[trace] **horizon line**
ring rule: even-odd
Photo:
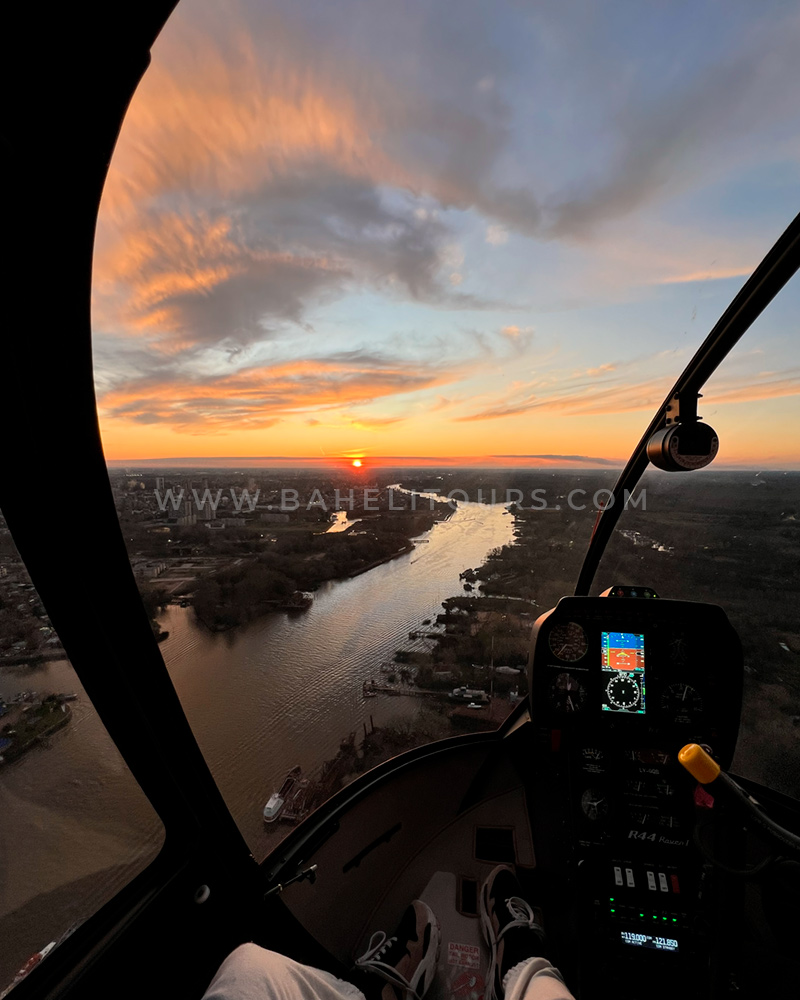
[[[294,468],[328,466],[333,467],[351,467],[352,461],[357,458],[363,462],[362,471],[373,468],[438,467],[465,469],[543,469],[575,471],[585,469],[604,470],[618,469],[621,473],[626,461],[587,456],[549,455],[490,455],[478,457],[460,456],[445,458],[426,456],[372,456],[352,454],[337,456],[175,456],[165,458],[105,459],[108,468],[166,468],[177,467],[202,468]],[[771,465],[752,462],[738,463],[723,463],[707,468],[719,471],[757,472],[761,471],[800,472],[800,466]],[[524,460],[514,464],[500,465],[501,460]]]

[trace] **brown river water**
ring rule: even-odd
[[[348,580],[328,584],[316,594],[312,608],[299,615],[273,614],[234,632],[212,634],[195,622],[191,608],[169,607],[160,622],[170,634],[160,647],[194,733],[234,818],[258,861],[265,857],[277,836],[262,820],[263,805],[291,767],[299,763],[307,773],[337,752],[341,739],[373,718],[375,725],[412,718],[421,710],[419,699],[383,696],[364,700],[361,685],[380,670],[426,618],[434,619],[445,599],[462,592],[458,573],[481,564],[489,551],[512,540],[513,520],[503,507],[461,503],[452,517],[425,534],[412,552]],[[0,694],[7,698],[22,690],[77,693],[71,723],[23,758],[0,767],[0,992],[27,957],[93,913],[156,854],[163,836],[160,823],[133,780],[67,662],[57,661],[37,666],[0,671]]]

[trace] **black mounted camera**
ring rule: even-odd
[[[697,400],[700,394],[686,389],[683,393],[675,395],[667,407],[666,426],[656,431],[648,442],[647,455],[650,462],[659,469],[670,472],[696,470],[709,465],[716,456],[719,448],[719,439],[715,431],[697,416]]]

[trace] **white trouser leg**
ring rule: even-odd
[[[575,1000],[557,970],[545,958],[536,957],[527,959],[513,967],[506,973],[503,982],[505,1000]]]
[[[353,985],[337,978],[330,973],[300,964],[281,954],[266,950],[252,943],[240,946],[225,959],[204,995],[203,1000],[365,1000],[363,993]]]

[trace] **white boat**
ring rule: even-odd
[[[275,821],[281,813],[288,798],[301,776],[301,767],[296,764],[288,773],[278,791],[274,792],[270,797],[265,806],[263,812],[263,818],[265,823],[270,823]]]

